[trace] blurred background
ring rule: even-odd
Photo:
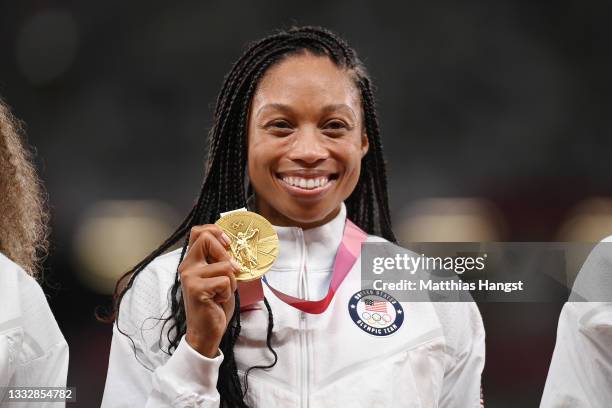
[[[376,85],[383,140],[386,151],[394,227],[401,241],[596,241],[612,233],[612,177],[610,173],[612,85],[608,75],[612,71],[610,2],[572,0],[552,3],[508,1],[432,1],[398,5],[362,1],[310,2],[124,2],[111,0],[103,2],[0,1],[0,93],[25,123],[29,141],[36,148],[36,163],[48,190],[52,215],[52,251],[47,263],[45,291],[71,349],[69,385],[78,387],[78,407],[100,406],[112,328],[95,320],[95,307],[108,305],[115,278],[161,242],[189,209],[200,186],[206,154],[206,133],[211,123],[212,108],[224,76],[247,43],[280,28],[296,24],[320,24],[341,33],[355,47],[369,69]],[[544,304],[480,304],[487,331],[487,360],[483,382],[487,407],[537,407],[554,345],[558,314],[565,298],[558,301]]]

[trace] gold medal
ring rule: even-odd
[[[248,211],[237,211],[225,215],[215,222],[228,236],[231,241],[229,251],[231,255],[241,266],[241,270],[236,279],[242,281],[254,280],[264,275],[270,268],[278,256],[279,250],[279,241],[276,232],[268,220],[258,214]]]

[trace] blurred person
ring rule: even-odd
[[[484,331],[480,314],[475,303],[404,303],[397,307],[396,319],[407,319],[391,336],[366,333],[350,315],[350,304],[360,292],[360,262],[353,258],[344,280],[337,283],[335,260],[350,242],[395,242],[390,220],[383,152],[370,79],[354,50],[335,34],[318,27],[297,27],[277,32],[251,45],[229,71],[217,100],[211,132],[205,178],[196,204],[173,235],[117,283],[113,335],[102,407],[295,407],[299,406],[472,407],[480,406],[480,384],[484,361]],[[241,267],[228,256],[229,238],[214,223],[223,212],[246,207],[271,221],[280,240],[280,255],[267,274],[263,300],[243,308],[235,276]],[[164,253],[181,241],[184,248]],[[370,307],[387,307],[391,304],[383,301]]]
[[[612,406],[612,300],[612,245],[612,236],[605,239],[594,248],[577,276],[568,301],[562,309],[559,319],[556,343],[540,406],[544,408],[604,408]]]
[[[68,367],[68,346],[57,324],[37,279],[47,248],[47,215],[43,190],[23,138],[22,128],[5,103],[0,99],[0,406],[14,406],[8,401],[10,389],[16,387],[65,387]],[[33,403],[36,406],[64,406],[64,403],[43,403]],[[16,398],[14,405],[23,407],[25,403]]]

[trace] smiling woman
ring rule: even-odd
[[[275,225],[309,228],[327,223],[337,215],[340,209],[339,204],[351,195],[359,179],[361,160],[368,150],[368,137],[364,129],[359,91],[351,74],[338,66],[326,56],[317,56],[305,51],[279,63],[270,69],[262,79],[254,95],[251,111],[256,113],[249,118],[248,153],[248,165],[250,180],[255,191],[257,210]]]
[[[276,33],[251,45],[227,75],[215,107],[205,179],[195,206],[172,236],[124,277],[117,285],[115,321],[103,407],[179,406],[222,407],[319,407],[323,406],[470,407],[480,404],[480,378],[484,363],[484,333],[478,308],[472,303],[400,303],[384,292],[368,293],[361,291],[359,253],[363,242],[394,242],[387,197],[386,176],[376,112],[368,74],[352,48],[336,35],[321,27],[300,27]],[[246,287],[238,284],[241,267],[229,254],[234,243],[214,222],[226,211],[246,208],[270,220],[279,239],[279,255],[262,281],[253,281],[262,293],[261,301],[240,303]],[[182,239],[183,249],[164,253]]]

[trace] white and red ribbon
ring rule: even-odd
[[[302,299],[288,295],[270,285],[265,278],[255,280],[247,282],[239,282],[238,289],[240,297],[241,311],[251,309],[251,305],[263,300],[264,295],[261,282],[263,281],[268,287],[280,300],[293,307],[306,313],[313,314],[319,314],[325,312],[341,284],[352,268],[358,257],[361,251],[361,245],[367,238],[367,234],[347,218],[341,243],[338,249],[334,263],[331,281],[327,295],[323,298],[317,301],[313,301]]]

